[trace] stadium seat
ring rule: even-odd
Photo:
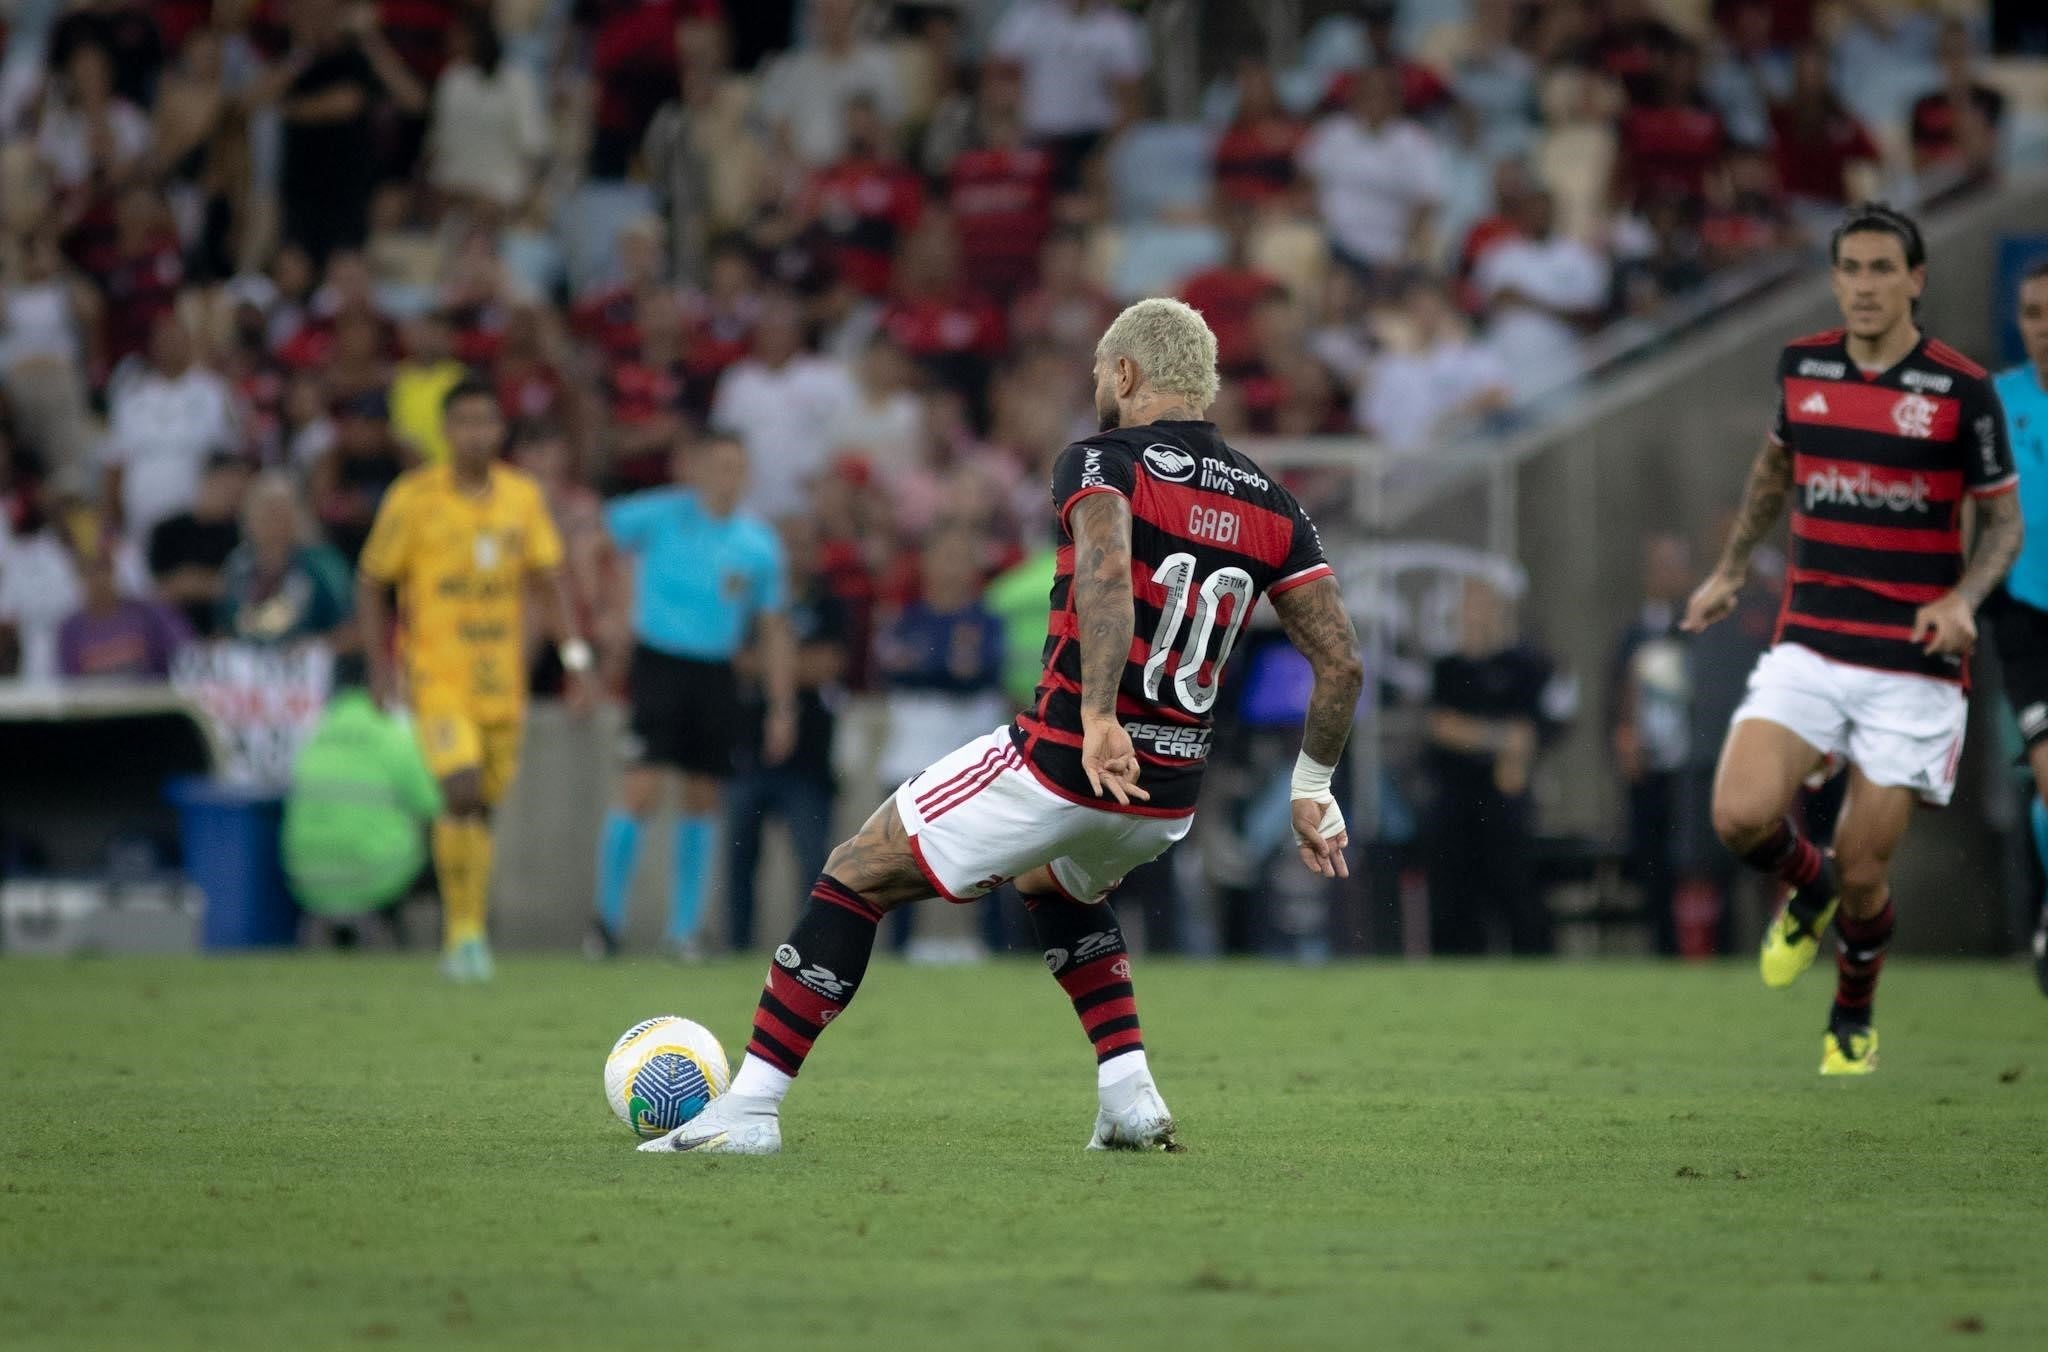
[[[1114,211],[1117,219],[1129,223],[1149,221],[1167,209],[1207,204],[1211,197],[1214,132],[1198,123],[1151,122],[1138,124],[1117,138],[1107,154]]]
[[[1221,231],[1209,224],[1155,222],[1127,227],[1123,232],[1122,245],[1111,265],[1109,281],[1112,292],[1122,302],[1172,292],[1183,279],[1199,271],[1221,264],[1227,254],[1227,244]]]
[[[561,205],[556,218],[569,284],[578,293],[610,277],[617,255],[616,244],[623,227],[632,220],[655,213],[652,191],[642,183],[592,180],[582,185]]]

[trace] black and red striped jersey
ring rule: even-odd
[[[1965,495],[1988,496],[2014,490],[2017,479],[1999,402],[1986,371],[1941,342],[1924,336],[1907,356],[1885,372],[1864,372],[1849,356],[1843,331],[1834,330],[1795,340],[1781,354],[1772,438],[1793,456],[1792,549],[1776,641],[1797,643],[1837,661],[1958,681],[1965,675],[1962,658],[1929,655],[1912,638],[1914,612],[1954,588],[1964,569],[1960,512]]]
[[[1248,458],[1226,444],[1209,421],[1171,421],[1114,430],[1067,447],[1055,464],[1051,485],[1059,542],[1042,676],[1032,710],[1018,717],[1012,735],[1040,783],[1061,796],[1107,810],[1159,816],[1192,814],[1210,747],[1214,707],[1227,659],[1261,595],[1275,595],[1331,574],[1315,527],[1290,493]],[[1134,638],[1118,691],[1117,711],[1141,761],[1139,782],[1151,799],[1124,807],[1093,792],[1081,768],[1080,645],[1071,589],[1076,560],[1068,516],[1076,503],[1095,493],[1116,493],[1128,500],[1132,519],[1132,577],[1136,617]]]

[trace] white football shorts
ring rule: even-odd
[[[1006,724],[948,754],[900,786],[893,798],[921,872],[940,897],[953,902],[974,901],[1007,881],[1048,863],[1056,883],[1073,901],[1100,903],[1133,868],[1157,858],[1189,831],[1193,814],[1169,817],[1109,811],[1072,802],[1042,785],[1016,745]]]
[[[1946,806],[1954,791],[1967,720],[1967,701],[1960,686],[1931,677],[1872,669],[1830,660],[1801,645],[1783,642],[1762,655],[1750,676],[1746,696],[1731,721],[1763,720],[1788,728],[1832,761],[1847,760],[1876,785],[1911,788],[1929,806]]]

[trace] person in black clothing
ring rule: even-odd
[[[1692,583],[1690,550],[1684,537],[1659,533],[1644,542],[1644,604],[1619,637],[1609,670],[1607,726],[1614,765],[1625,790],[1629,872],[1642,893],[1655,952],[1669,956],[1679,952],[1676,916],[1677,847],[1683,835],[1679,815],[1686,770],[1691,760],[1690,687],[1686,637],[1678,632],[1677,623]]]
[[[275,101],[281,104],[283,135],[280,189],[284,240],[302,247],[318,267],[336,250],[360,248],[368,233],[368,206],[378,170],[376,108],[386,104],[403,114],[418,116],[427,108],[427,93],[376,28],[374,5],[343,6],[338,0],[299,0],[291,9],[292,40],[288,54],[256,84],[251,99],[259,106]]]
[[[800,877],[813,877],[824,871],[836,787],[831,758],[837,719],[831,702],[846,667],[849,618],[842,602],[830,591],[820,570],[816,535],[807,519],[791,518],[778,523],[790,574],[788,618],[797,648],[798,715],[794,749],[787,759],[772,765],[764,764],[765,695],[753,649],[744,650],[736,664],[742,676],[739,732],[735,757],[737,772],[728,789],[728,819],[732,824],[728,863],[729,941],[735,952],[753,947],[758,869],[763,828],[769,815],[779,816],[792,837]]]
[[[1507,602],[1494,587],[1476,578],[1468,581],[1463,606],[1461,651],[1438,660],[1433,671],[1424,762],[1431,789],[1425,824],[1432,947],[1436,954],[1477,954],[1487,950],[1489,921],[1498,913],[1506,922],[1510,951],[1517,955],[1547,954],[1553,949],[1549,917],[1533,881],[1530,779],[1536,754],[1569,711],[1568,685],[1559,681],[1550,657],[1513,637]]]
[[[240,516],[249,478],[249,463],[234,454],[220,453],[209,460],[192,508],[156,523],[148,542],[148,564],[161,599],[181,608],[197,636],[210,638],[217,629],[217,607],[223,591],[224,566],[241,539]]]
[[[334,408],[335,442],[313,468],[309,483],[314,509],[330,542],[352,564],[360,553],[385,492],[407,466],[389,430],[387,395],[382,391],[366,391],[343,400]]]

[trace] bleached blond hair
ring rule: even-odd
[[[1213,403],[1219,391],[1217,340],[1201,313],[1178,299],[1154,297],[1138,301],[1123,310],[1104,333],[1095,352],[1098,364],[1125,356],[1137,367],[1143,382],[1155,392],[1185,396],[1199,413]]]

